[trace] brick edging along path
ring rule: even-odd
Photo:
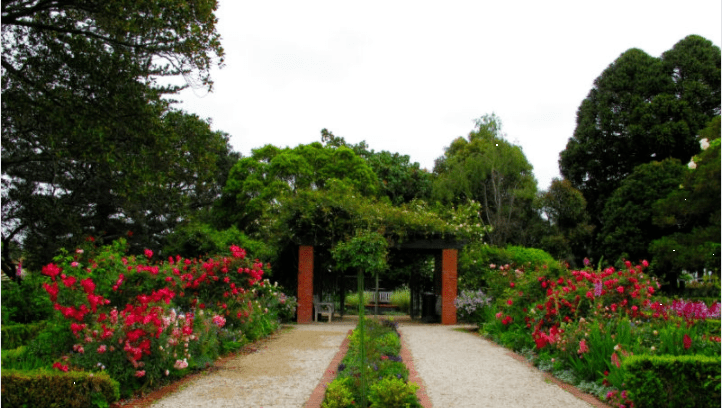
[[[303,408],[320,408],[324,398],[326,388],[330,382],[334,380],[336,376],[336,369],[348,351],[352,330],[349,330],[347,336],[342,343],[339,350],[330,363],[319,383],[312,393]],[[417,384],[419,388],[416,393],[418,399],[423,408],[432,408],[431,401],[427,394],[425,385],[414,366],[412,356],[401,333],[399,333],[401,343],[400,356],[409,371],[409,381]]]

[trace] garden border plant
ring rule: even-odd
[[[238,349],[247,343],[270,334],[278,328],[280,317],[289,318],[295,311],[295,299],[287,296],[278,287],[263,279],[264,264],[246,259],[246,251],[236,246],[231,246],[231,254],[204,260],[170,257],[167,262],[153,262],[153,252],[146,249],[144,257],[125,256],[125,244],[122,240],[102,248],[96,248],[90,238],[84,248],[78,248],[72,253],[64,251],[41,272],[51,279],[43,285],[59,318],[37,336],[39,340],[49,340],[50,346],[58,345],[39,362],[47,364],[50,356],[53,369],[65,372],[81,370],[89,373],[106,372],[119,383],[121,396],[129,396],[135,392],[149,389],[183,376],[191,370],[208,367],[219,356]],[[14,361],[23,364],[23,353],[27,356],[40,345],[36,340],[23,349],[3,359],[3,363]],[[66,349],[56,338],[47,338],[46,333],[68,333],[70,342]]]
[[[350,335],[349,349],[337,368],[337,377],[327,386],[322,408],[358,407],[422,407],[416,395],[419,385],[409,381],[409,372],[407,366],[401,359],[401,342],[396,323],[391,319],[385,320],[364,319]],[[362,373],[365,368],[369,369],[368,398],[368,406],[362,400],[363,392]],[[365,356],[365,364],[361,363],[362,346]],[[361,331],[361,325],[367,326]],[[362,342],[362,335],[366,338]]]
[[[618,407],[629,407],[635,395],[641,395],[638,390],[629,389],[631,382],[627,380],[630,368],[624,363],[633,356],[649,355],[653,356],[670,355],[677,360],[689,355],[716,357],[720,352],[719,318],[720,304],[707,305],[702,302],[662,298],[655,293],[660,284],[645,272],[646,262],[636,265],[625,261],[622,268],[592,269],[589,263],[585,262],[586,267],[579,270],[562,269],[558,271],[536,267],[532,270],[512,265],[489,265],[483,274],[498,297],[489,306],[474,314],[480,333],[500,344],[522,354],[539,368]],[[706,393],[719,394],[719,384],[707,379]],[[461,308],[460,314],[467,313]]]

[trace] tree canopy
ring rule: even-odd
[[[365,160],[355,154],[352,150],[344,146],[332,147],[317,142],[306,145],[300,145],[294,148],[280,148],[270,145],[252,150],[251,156],[239,160],[231,170],[220,201],[216,205],[220,224],[226,226],[234,225],[243,230],[251,232],[259,230],[261,217],[268,211],[272,211],[286,195],[294,195],[306,190],[324,190],[330,180],[340,180],[351,186],[361,195],[372,195],[376,193],[376,176]]]
[[[3,198],[3,270],[13,277],[11,247],[20,244],[41,263],[52,257],[55,248],[76,242],[88,235],[110,239],[133,232],[130,243],[150,245],[179,218],[211,201],[224,181],[229,162],[238,157],[228,147],[228,135],[211,131],[208,123],[195,116],[172,110],[167,96],[184,87],[169,84],[164,78],[182,74],[191,85],[211,88],[210,67],[222,63],[223,52],[215,25],[216,1],[97,1],[11,0],[2,2],[2,154]]]
[[[547,191],[540,192],[538,200],[538,204],[548,223],[549,227],[541,240],[540,246],[559,259],[565,259],[572,264],[581,265],[582,259],[588,255],[593,226],[589,222],[589,217],[586,210],[586,201],[580,191],[574,188],[568,180],[562,180],[554,178]]]
[[[680,271],[710,272],[720,277],[720,235],[722,237],[720,211],[722,204],[720,149],[720,117],[718,116],[704,129],[700,132],[700,141],[704,146],[699,155],[695,156],[682,176],[682,183],[665,197],[655,202],[652,208],[652,221],[655,226],[667,230],[668,234],[652,242],[649,249],[654,258],[652,265],[659,275],[665,277],[669,283],[677,277]]]
[[[454,140],[442,156],[436,160],[434,171],[436,177],[433,183],[432,197],[446,204],[455,205],[471,200],[481,203],[483,223],[492,227],[487,239],[490,244],[503,246],[513,240],[518,240],[526,229],[529,218],[534,216],[531,205],[536,193],[536,181],[533,175],[531,166],[520,147],[509,143],[504,136],[500,119],[493,114],[484,116],[476,121],[476,127],[466,139],[461,137]]]
[[[411,202],[416,199],[426,200],[430,197],[431,189],[431,174],[426,169],[421,169],[419,163],[410,161],[410,156],[384,151],[377,152],[369,147],[364,141],[354,145],[347,143],[343,137],[336,136],[326,129],[321,130],[323,144],[328,147],[340,147],[344,146],[350,148],[359,156],[365,159],[378,178],[378,196],[386,196],[395,205]]]
[[[613,260],[620,257],[636,262],[650,259],[649,246],[652,241],[660,238],[669,232],[652,222],[653,218],[652,204],[679,188],[685,168],[675,159],[667,159],[660,162],[653,162],[640,165],[634,168],[631,174],[625,178],[607,201],[602,216],[602,228],[599,235],[599,241],[602,252],[606,259]]]
[[[606,201],[625,178],[640,164],[672,158],[685,163],[700,150],[695,136],[713,117],[720,114],[720,49],[704,38],[692,35],[682,40],[658,59],[638,49],[630,49],[617,58],[594,82],[593,87],[578,109],[576,128],[559,160],[561,174],[585,195],[594,224],[598,226]]]

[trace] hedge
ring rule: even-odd
[[[41,321],[39,322],[24,324],[19,324],[3,325],[1,329],[1,336],[3,349],[13,349],[24,345],[36,336],[46,327],[47,323],[46,321]]]
[[[40,407],[58,407],[79,408],[96,407],[103,408],[118,400],[120,396],[118,382],[112,379],[105,373],[93,373],[73,371],[67,372],[52,371],[44,369],[30,371],[2,370],[2,387],[0,401],[3,408]]]
[[[714,357],[695,355],[671,356],[659,356],[635,355],[624,359],[624,381],[628,396],[636,408],[655,407],[720,407],[720,366],[721,360],[719,356]]]

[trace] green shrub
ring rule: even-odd
[[[50,366],[50,361],[41,358],[34,354],[29,352],[26,346],[22,346],[14,349],[2,350],[2,369],[31,370]]]
[[[202,258],[226,252],[230,245],[237,245],[247,250],[262,259],[269,258],[269,247],[261,241],[253,240],[234,226],[225,230],[218,230],[209,225],[194,221],[178,226],[167,238],[167,243],[162,252],[170,256],[180,255],[187,258]]]
[[[42,370],[28,371],[2,370],[2,393],[0,397],[1,405],[6,408],[37,407],[57,407],[80,408],[93,407],[106,408],[112,403],[119,399],[119,384],[106,373],[68,372],[66,373],[40,369]]]
[[[234,330],[231,328],[225,328],[220,331],[218,337],[219,342],[221,354],[225,355],[239,350],[250,341],[244,336],[240,330]]]
[[[53,313],[53,305],[42,286],[44,278],[41,274],[25,270],[23,273],[23,279],[19,281],[5,280],[2,281],[2,295],[0,298],[2,313],[2,321],[3,325],[7,325],[11,323],[29,323],[48,319]]]
[[[369,399],[370,407],[375,408],[400,408],[419,407],[421,406],[416,396],[416,392],[419,387],[413,383],[407,383],[401,379],[390,377],[386,377],[370,386],[369,393]]]
[[[561,264],[548,253],[540,249],[515,246],[510,246],[502,248],[479,243],[466,246],[459,256],[458,271],[458,286],[460,290],[466,289],[471,290],[485,289],[490,296],[498,298],[503,287],[499,287],[498,282],[494,281],[498,274],[498,268],[505,265],[511,265],[515,268],[523,268],[528,272],[537,269],[542,269],[548,278],[558,277],[562,270]],[[495,265],[492,269],[491,265]]]
[[[52,321],[47,324],[27,345],[27,352],[50,365],[55,360],[72,349],[75,339],[69,327],[69,323],[65,321]]]
[[[548,268],[552,268],[558,272],[559,268],[558,263],[554,257],[545,251],[541,249],[516,246],[508,246],[505,250],[513,264],[527,268],[531,267],[532,269],[537,267],[542,268],[545,264]]]
[[[410,308],[411,296],[409,288],[403,288],[392,292],[390,297],[390,301],[394,306],[398,307],[401,312],[405,313],[409,313]]]
[[[359,303],[359,297],[358,293],[350,293],[346,295],[345,302],[346,306],[351,308],[358,309]],[[373,298],[373,292],[364,292],[364,304],[370,304]]]
[[[343,408],[355,405],[353,394],[351,390],[353,386],[353,382],[351,378],[345,377],[347,378],[337,378],[329,384],[325,394],[324,400],[321,406],[323,408]]]
[[[41,321],[37,322],[24,324],[18,324],[2,325],[2,344],[4,349],[13,349],[26,344],[35,337],[47,326],[47,321]]]
[[[698,356],[657,356],[635,355],[623,360],[624,380],[629,399],[634,402],[634,407],[706,407],[719,406],[720,400],[720,357]]]

